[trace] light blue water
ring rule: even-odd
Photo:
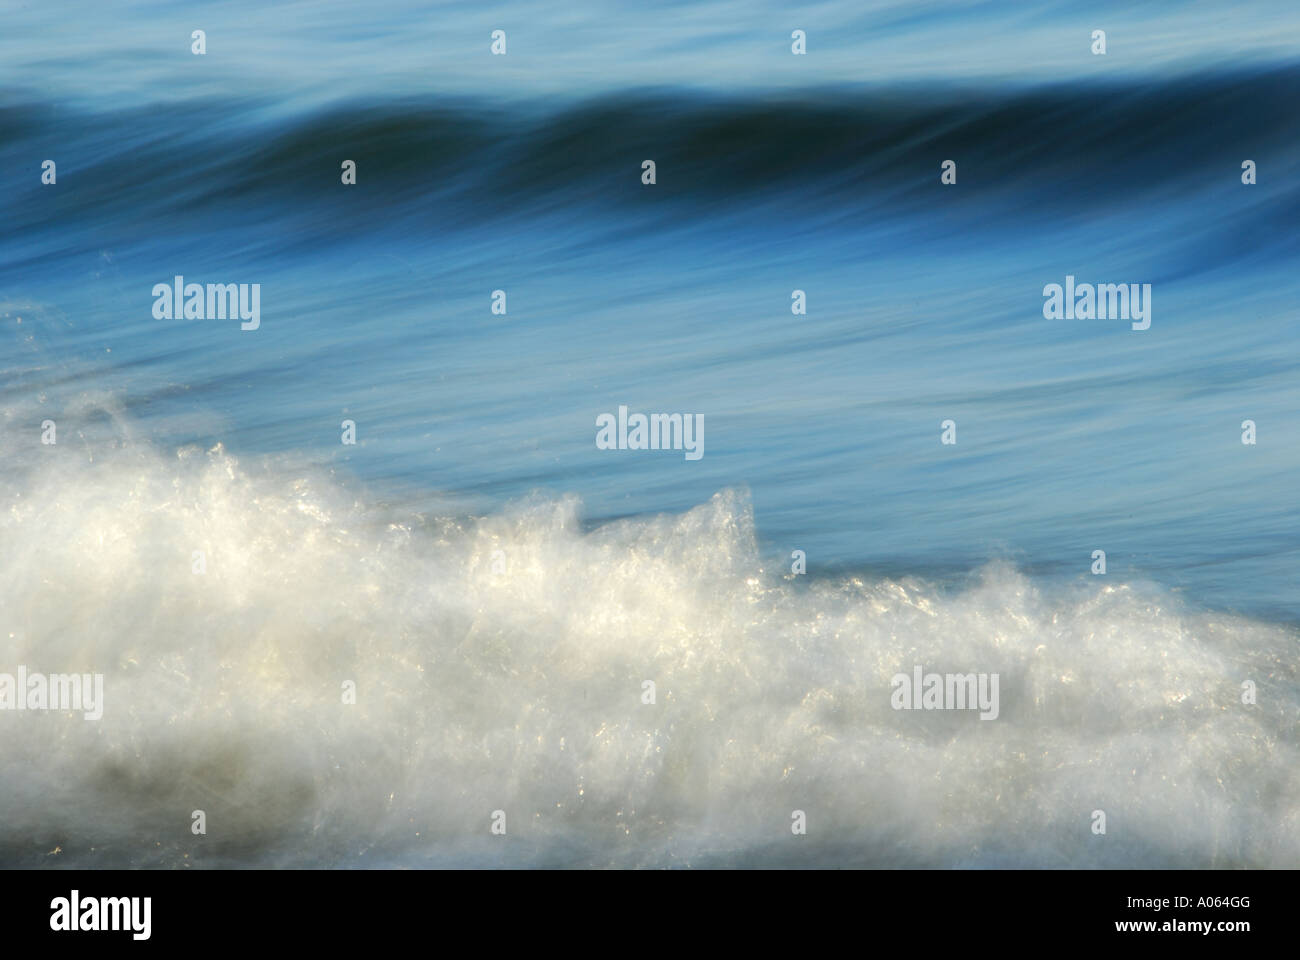
[[[1140,667],[1119,655],[1091,678],[1099,699],[1136,671],[1159,703],[1202,675],[1182,696],[1232,699],[1241,678],[1270,676],[1281,686],[1252,743],[1293,723],[1300,564],[1297,214],[1300,210],[1298,18],[1284,4],[1146,11],[978,5],[956,15],[937,5],[754,6],[742,15],[724,4],[547,12],[532,4],[424,11],[419,4],[294,6],[233,3],[181,14],[165,3],[65,12],[10,3],[0,35],[0,394],[9,618],[21,658],[72,632],[66,605],[128,634],[251,635],[282,651],[325,641],[290,634],[302,618],[385,663],[467,657],[468,637],[550,637],[551,649],[512,655],[536,670],[583,637],[623,638],[611,661],[569,650],[557,684],[585,690],[593,676],[643,676],[634,651],[719,629],[727,675],[799,672],[778,650],[833,619],[835,644],[872,634],[881,677],[943,648],[960,668],[1021,636],[1029,659],[1054,624],[1073,623],[1055,680],[1079,669],[1068,651],[1101,640],[1154,658]],[[704,414],[704,456],[596,449],[595,418],[624,404],[636,411]],[[261,329],[244,333],[236,320],[155,320],[151,287],[180,273],[190,282],[261,283]],[[1070,275],[1082,282],[1151,283],[1152,321],[1043,319],[1043,286]],[[487,603],[487,622],[424,610],[469,587],[495,548],[549,585]],[[1264,863],[1269,842],[1243,823],[1296,813],[1238,797],[1221,812],[1235,846],[1192,845],[1191,862]],[[191,585],[159,570],[214,539],[224,544],[226,594],[182,601]],[[907,863],[1001,862],[1020,853],[962,853],[968,834],[954,826],[951,843],[900,854],[876,838],[854,856]],[[874,622],[900,582],[956,609],[948,626]],[[654,605],[678,610],[667,626],[610,583],[645,574]],[[577,827],[576,862],[627,862]],[[817,655],[828,672],[858,676],[853,645]],[[395,764],[408,774],[458,749],[442,743]],[[764,846],[732,840],[683,842],[687,855]],[[78,551],[126,541],[114,572]],[[1183,862],[1172,834],[1139,863]],[[1100,856],[1045,844],[1028,862]],[[208,473],[188,473],[204,456],[176,451],[222,445]],[[428,580],[429,551],[451,551],[451,568]],[[786,578],[794,549],[807,552],[808,580]],[[847,602],[838,592],[865,580],[880,597]],[[1183,818],[1153,800],[1141,810],[1152,823]],[[1111,52],[1093,58],[1087,35],[1106,27]],[[808,30],[810,55],[790,56],[792,28]],[[189,30],[208,30],[208,56],[189,54]],[[507,57],[487,54],[495,27],[509,33]],[[679,685],[700,682],[693,666],[670,658]],[[263,723],[266,691],[249,700],[247,723]],[[342,160],[358,162],[357,186],[339,184]],[[58,161],[58,185],[39,183],[45,158]],[[1223,760],[1215,751],[1191,761],[1200,776]],[[1257,161],[1259,184],[1240,183],[1243,159]],[[44,419],[57,422],[58,445],[39,444]],[[662,837],[630,862],[661,862]],[[1089,574],[1096,549],[1107,552],[1106,579]],[[959,163],[956,186],[938,180],[945,159]],[[644,158],[658,162],[656,185],[639,182]],[[508,315],[490,313],[494,289],[507,291]],[[790,313],[794,289],[807,291],[808,315]],[[340,444],[342,420],[356,421],[357,445]],[[1181,739],[1201,723],[1163,717]],[[569,861],[542,842],[535,862]],[[939,442],[946,419],[957,422],[957,444]],[[509,700],[547,703],[554,686]],[[685,790],[725,798],[682,773]],[[125,663],[134,643],[102,645]],[[1110,611],[1109,590],[1136,599]],[[1097,731],[1071,714],[1062,729]]]

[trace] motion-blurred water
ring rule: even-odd
[[[658,18],[624,7],[545,18],[534,5],[430,14],[406,5],[255,5],[238,2],[182,15],[163,3],[60,11],[10,3],[0,39],[0,640],[10,637],[0,668],[104,671],[108,704],[101,724],[0,713],[0,744],[0,855],[7,862],[132,863],[774,863],[1296,866],[1297,551],[1297,311],[1300,195],[1295,11],[1268,5],[1227,22],[1193,4],[1169,24],[1113,6],[1082,22],[1062,6],[1031,15],[910,5],[786,10],[691,3]],[[968,724],[889,711],[889,676],[913,666],[1004,673],[1001,722]],[[595,417],[618,409],[704,414],[705,456],[596,449]],[[261,329],[243,333],[237,320],[155,320],[151,288],[180,274],[193,283],[261,283]],[[1152,284],[1152,321],[1043,319],[1043,286],[1078,281]],[[814,807],[830,832],[792,854],[779,840],[795,807]],[[1077,825],[1102,806],[1125,811],[1126,843],[1103,847]],[[204,805],[240,827],[196,846],[187,815]],[[519,825],[514,849],[477,837],[495,807]],[[350,678],[361,688],[357,709],[339,716],[338,687]],[[789,55],[792,28],[809,31],[809,56]],[[1109,29],[1108,57],[1087,52],[1095,27]],[[496,27],[510,34],[506,58],[487,54]],[[1246,679],[1262,685],[1257,707],[1237,703]],[[806,551],[809,577],[790,577],[791,551]],[[207,57],[188,52],[194,28],[208,30]],[[644,678],[660,684],[655,708],[639,703]],[[42,160],[58,162],[57,185],[40,184]],[[193,549],[210,557],[203,579],[189,572]],[[1095,549],[1107,551],[1107,576],[1089,575]],[[492,290],[508,292],[508,314],[490,313]],[[357,186],[339,183],[343,160],[357,162]],[[790,313],[794,289],[807,291],[807,316]],[[356,421],[357,445],[340,444],[342,420]],[[57,422],[58,444],[40,444],[43,420]],[[946,159],[958,162],[957,185],[939,184]],[[642,160],[657,161],[657,184],[641,184]],[[957,422],[957,445],[939,443],[945,419]]]

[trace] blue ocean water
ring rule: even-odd
[[[418,4],[236,4],[178,13],[169,4],[87,5],[78,18],[38,5],[7,4],[0,58],[0,446],[6,502],[4,616],[21,663],[64,642],[145,698],[114,750],[143,737],[167,757],[143,774],[120,756],[97,783],[153,795],[189,781],[261,816],[257,827],[282,838],[312,809],[311,840],[226,850],[230,862],[350,862],[324,840],[333,822],[379,815],[309,765],[288,788],[265,772],[287,762],[251,731],[281,728],[279,680],[241,700],[229,753],[192,771],[157,730],[181,715],[203,742],[212,692],[292,668],[328,692],[355,656],[381,676],[461,670],[460,686],[551,670],[549,686],[509,696],[492,684],[458,714],[441,679],[435,717],[386,706],[364,736],[394,778],[383,817],[433,769],[554,810],[515,783],[532,735],[581,752],[571,773],[617,815],[647,805],[663,814],[632,854],[577,821],[528,848],[531,863],[786,862],[751,829],[715,822],[754,779],[727,780],[727,743],[690,711],[713,695],[740,730],[750,703],[807,705],[818,690],[839,705],[790,741],[844,830],[862,821],[839,778],[879,762],[821,741],[897,719],[853,717],[855,697],[920,656],[989,663],[1035,690],[1034,655],[1059,627],[1050,679],[1086,678],[1058,732],[1071,764],[1115,741],[1106,714],[1184,702],[1220,711],[1244,678],[1275,684],[1252,729],[1208,729],[1209,749],[1143,786],[1128,753],[1097,774],[1152,830],[1123,854],[1077,850],[1051,838],[1065,800],[1024,828],[1039,839],[1001,848],[993,816],[931,811],[945,827],[910,849],[892,829],[845,848],[850,863],[1296,865],[1295,838],[1278,848],[1260,823],[1294,823],[1295,628],[1300,622],[1298,215],[1300,211],[1300,19],[1286,5],[1244,4],[1260,16],[1068,7],[902,5],[756,5],[740,20],[726,4],[690,4],[652,13],[621,5],[548,19],[535,4],[422,10]],[[593,684],[639,683],[642,654],[697,697],[685,716],[614,746],[571,713]],[[704,456],[597,449],[595,417],[619,409],[704,415]],[[179,275],[194,283],[260,283],[262,321],[155,319],[152,288]],[[1081,282],[1151,284],[1150,329],[1111,319],[1044,319],[1044,285]],[[379,862],[515,862],[445,838],[431,848],[383,827]],[[1210,778],[1231,750],[1270,784],[1260,792],[1198,794],[1186,808],[1171,783]],[[674,732],[704,747],[648,787],[627,764]],[[1173,712],[1140,728],[1148,761],[1211,722]],[[1044,793],[1101,804],[1040,770],[1013,770],[1033,811]],[[908,818],[922,779],[894,771],[901,784],[866,819]],[[43,839],[74,829],[12,795],[6,812]],[[207,547],[220,585],[191,597],[190,550]],[[477,594],[498,548],[522,593]],[[164,711],[141,663],[191,690]],[[1006,737],[1031,737],[1045,717],[1010,709]],[[479,709],[498,700],[535,706],[495,727]],[[499,736],[515,773],[472,766]],[[119,836],[105,857],[154,863]],[[1186,841],[1188,822],[1214,822],[1215,841]],[[783,735],[770,730],[751,749],[769,761]],[[790,56],[791,29],[808,30],[809,56]],[[1108,55],[1088,52],[1093,28],[1109,29]],[[34,857],[9,833],[2,849],[20,863]],[[507,57],[487,52],[497,27],[510,35]],[[792,551],[806,552],[808,577],[790,576]],[[57,160],[57,185],[40,183],[42,160]],[[204,58],[188,49],[195,28],[208,31]],[[57,446],[40,445],[43,420],[58,424]],[[356,161],[357,185],[340,184],[342,161]],[[806,292],[807,315],[791,313],[791,291]],[[956,421],[957,444],[940,444],[944,420]],[[343,420],[355,421],[357,444],[340,444]]]

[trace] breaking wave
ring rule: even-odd
[[[1036,581],[1000,562],[976,572],[962,590],[910,579],[796,577],[764,565],[747,495],[730,490],[685,513],[588,526],[576,498],[529,498],[489,517],[404,515],[338,479],[273,458],[241,461],[220,448],[170,451],[63,436],[4,475],[0,521],[0,668],[105,674],[105,711],[97,723],[71,713],[0,711],[0,861],[9,866],[632,866],[715,865],[1300,867],[1300,773],[1294,733],[1300,702],[1291,629],[1196,609],[1152,583]],[[890,677],[917,664],[939,671],[1000,673],[1002,710],[994,723],[967,711],[909,712],[890,708]],[[791,811],[806,812],[808,835],[791,835]],[[191,834],[192,811],[206,812],[207,835]],[[489,832],[495,810],[506,812],[507,836]],[[1092,811],[1107,812],[1107,834],[1092,834]],[[1240,702],[1245,680],[1257,685],[1257,705]],[[655,704],[642,703],[645,680],[655,682]],[[355,683],[356,704],[344,704],[344,683]]]

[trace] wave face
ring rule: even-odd
[[[165,453],[126,442],[28,464],[6,481],[9,507],[0,517],[0,604],[9,638],[3,670],[104,673],[104,718],[0,711],[0,859],[13,866],[631,866],[714,865],[1296,867],[1300,856],[1300,764],[1293,733],[1300,702],[1292,631],[1243,618],[1195,611],[1154,584],[1040,582],[1004,564],[988,565],[961,590],[907,578],[794,578],[763,565],[747,496],[730,490],[685,513],[635,518],[587,529],[576,500],[535,498],[478,520],[401,515],[330,479],[271,460],[242,461],[219,448]],[[918,663],[938,672],[998,672],[1001,716],[892,710],[890,678]],[[1109,817],[1106,836],[1093,836],[1090,817],[1099,808]],[[206,811],[208,835],[190,834],[191,811]],[[791,811],[806,812],[808,835],[791,835]],[[506,811],[506,837],[488,832],[494,810]],[[1242,681],[1257,683],[1258,705],[1240,703]],[[642,704],[642,681],[655,681],[656,703]],[[206,574],[192,573],[192,551],[205,551]],[[356,704],[343,704],[343,682],[356,683]]]
[[[13,159],[59,154],[69,183],[53,197],[36,177],[13,175],[6,212],[11,230],[30,240],[54,230],[65,246],[78,227],[100,244],[105,223],[119,229],[118,243],[163,233],[184,238],[188,222],[203,232],[273,222],[295,240],[287,252],[309,253],[360,236],[462,231],[502,221],[610,222],[613,235],[729,216],[770,227],[814,217],[820,229],[856,225],[864,217],[914,220],[948,230],[1041,228],[1078,216],[1115,216],[1154,203],[1166,217],[1210,202],[1226,206],[1233,256],[1294,257],[1298,250],[1290,227],[1300,215],[1300,188],[1294,185],[1300,69],[1291,64],[1176,78],[1167,83],[1102,80],[1021,90],[1008,88],[794,91],[764,96],[690,93],[649,88],[579,101],[500,103],[467,97],[356,99],[288,111],[264,98],[154,103],[91,113],[14,93],[0,110],[0,143]],[[1233,209],[1242,149],[1270,174],[1258,186],[1269,202]],[[933,186],[942,160],[960,156],[961,179],[973,188],[952,192],[936,209]],[[354,160],[362,174],[355,192],[321,188],[337,181],[341,158]],[[652,156],[665,173],[651,193],[638,180],[641,161]],[[1196,259],[1225,253],[1198,248]]]

